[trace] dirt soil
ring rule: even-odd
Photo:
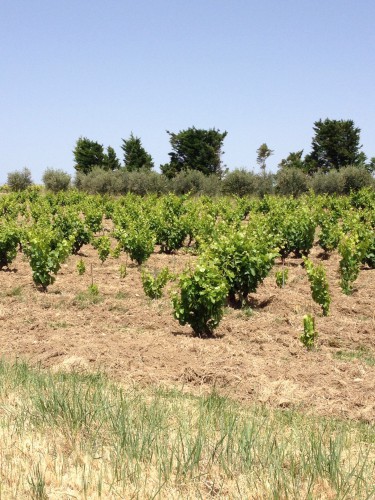
[[[339,287],[338,267],[339,257],[334,254],[325,262],[332,294],[331,315],[322,318],[319,307],[312,301],[308,281],[300,259],[288,259],[289,278],[285,289],[278,289],[275,283],[275,271],[281,268],[279,262],[252,298],[252,313],[228,308],[213,340],[193,337],[190,326],[181,327],[173,317],[169,292],[174,285],[169,286],[160,300],[152,301],[144,295],[138,267],[128,262],[126,278],[120,279],[119,266],[126,261],[123,254],[119,260],[111,258],[101,265],[96,252],[90,245],[81,250],[87,271],[82,277],[77,274],[76,265],[81,256],[71,256],[58,274],[56,282],[44,294],[33,286],[30,266],[21,253],[8,271],[0,271],[0,338],[2,355],[8,359],[20,358],[52,369],[101,370],[125,384],[159,384],[178,387],[194,393],[207,392],[214,386],[223,394],[251,403],[263,403],[272,407],[300,409],[317,414],[375,421],[375,270],[362,269],[352,296],[343,295]],[[174,272],[181,271],[195,257],[182,252],[176,255],[166,255],[155,252],[146,265],[152,270],[167,266]],[[319,337],[317,350],[308,352],[299,340],[302,330],[302,318],[305,313],[314,313]],[[100,295],[97,303],[93,303],[84,296],[91,282],[91,264],[94,283],[98,286]],[[359,357],[347,360],[337,358],[339,351],[359,353]],[[317,259],[319,249],[313,248],[312,258]]]

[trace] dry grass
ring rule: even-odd
[[[214,392],[204,397],[195,397],[173,390],[133,388],[126,390],[108,381],[103,375],[53,374],[30,368],[22,362],[12,365],[2,362],[0,366],[1,403],[0,424],[0,474],[1,498],[32,498],[36,499],[95,498],[275,498],[315,499],[322,498],[370,499],[374,493],[375,430],[371,425],[338,420],[308,417],[293,411],[270,411],[262,407],[245,407]]]

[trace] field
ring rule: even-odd
[[[19,255],[11,267],[18,272],[2,272],[1,303],[1,338],[2,352],[6,357],[26,359],[46,367],[103,370],[126,385],[135,383],[173,385],[195,391],[209,391],[213,385],[223,394],[246,401],[266,403],[274,407],[298,408],[320,414],[373,420],[375,416],[375,270],[363,270],[356,282],[356,291],[350,296],[343,295],[339,287],[337,274],[338,256],[334,254],[326,263],[333,298],[330,317],[317,317],[318,349],[308,352],[300,342],[303,315],[311,310],[318,313],[319,307],[313,303],[306,274],[299,259],[288,259],[289,279],[284,289],[277,288],[273,271],[252,297],[252,310],[227,309],[213,339],[194,338],[190,326],[181,327],[173,318],[170,300],[167,292],[160,300],[152,301],[144,294],[139,269],[134,265],[127,265],[127,276],[121,280],[119,270],[120,260],[110,258],[101,265],[95,249],[86,245],[81,252],[88,271],[82,276],[78,276],[75,265],[81,256],[71,256],[58,275],[56,282],[44,293],[39,292],[33,284],[28,263]],[[185,254],[167,255],[155,252],[147,263],[152,270],[167,266],[177,273],[195,258]],[[91,281],[90,270],[92,264],[94,281],[99,287],[99,296],[92,299],[86,293]],[[313,257],[320,250],[313,249]]]
[[[326,255],[319,244],[320,229],[317,224],[309,256],[313,263],[323,263],[329,284],[331,300],[329,316],[323,316],[319,305],[312,300],[309,281],[301,257],[288,252],[283,267],[281,256],[275,258],[271,269],[256,291],[249,294],[243,307],[225,307],[223,318],[211,336],[195,335],[189,325],[182,326],[174,319],[170,294],[178,289],[178,280],[169,281],[160,299],[152,300],[146,296],[141,279],[141,268],[123,252],[100,261],[97,248],[90,243],[83,245],[76,255],[70,255],[57,272],[56,279],[44,292],[35,287],[27,254],[18,251],[15,259],[1,271],[0,336],[3,357],[8,362],[27,361],[30,365],[50,369],[53,373],[66,372],[84,375],[100,371],[126,390],[178,392],[183,397],[211,398],[213,393],[245,408],[263,408],[267,412],[302,415],[306,418],[321,419],[328,417],[368,428],[373,445],[375,413],[375,269],[362,263],[351,294],[344,294],[340,286],[339,264],[341,257],[336,247]],[[264,490],[238,489],[242,479],[233,486],[217,471],[221,489],[207,488],[216,474],[211,470],[211,478],[204,488],[185,489],[181,484],[163,493],[171,497],[197,496],[241,497],[241,491],[254,498],[298,498],[298,487],[304,491],[302,498],[325,498],[371,498],[358,490],[341,490],[323,481],[309,492],[305,479],[275,496],[277,485]],[[159,241],[144,265],[155,274],[167,266],[174,275],[180,275],[185,268],[193,268],[202,255],[184,241],[184,245],[169,253],[162,252]],[[302,317],[313,313],[318,336],[313,349],[307,350],[300,339],[303,329]],[[101,235],[110,236],[112,251],[116,243],[113,233],[116,224],[112,218],[103,217],[96,239]],[[275,273],[284,268],[288,270],[288,279],[283,289],[276,286]],[[130,496],[151,497],[158,491],[160,483],[154,488],[133,490]],[[79,276],[76,265],[82,260],[87,271]],[[237,230],[251,219],[251,213],[237,225]],[[85,497],[77,485],[75,498]],[[89,498],[101,496],[89,488]],[[89,288],[93,283],[98,287],[93,293]],[[120,275],[120,265],[127,272]],[[52,498],[63,498],[56,493]]]

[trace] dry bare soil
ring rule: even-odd
[[[284,290],[276,287],[274,274],[279,262],[255,295],[251,295],[252,311],[227,309],[213,339],[195,338],[189,326],[181,327],[173,317],[169,293],[173,285],[169,285],[161,300],[152,301],[145,296],[138,267],[128,262],[126,278],[120,279],[119,266],[126,261],[124,255],[118,260],[111,258],[101,265],[96,252],[90,245],[82,248],[82,255],[87,271],[82,277],[77,274],[76,265],[81,256],[71,256],[58,274],[56,282],[43,294],[33,284],[29,265],[21,253],[8,271],[0,271],[0,338],[2,355],[9,359],[19,358],[54,369],[102,370],[124,384],[158,384],[181,387],[191,392],[199,393],[211,390],[213,386],[223,394],[246,402],[299,409],[317,414],[360,419],[372,422],[375,418],[375,270],[362,269],[352,296],[342,295],[339,285],[338,268],[339,257],[335,254],[325,261],[332,295],[331,315],[326,318],[321,316],[319,307],[312,301],[308,281],[300,259],[288,259],[289,279]],[[167,266],[174,272],[178,272],[195,259],[192,255],[181,252],[175,255],[167,255],[154,252],[146,266],[152,270]],[[315,315],[319,337],[316,351],[307,352],[300,341],[303,315],[310,312]],[[101,292],[95,304],[84,295],[91,282],[91,265],[94,282]],[[313,260],[318,258],[319,249],[315,247],[312,253]]]

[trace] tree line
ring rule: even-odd
[[[309,175],[319,172],[327,172],[349,166],[362,166],[372,173],[375,171],[375,156],[368,161],[360,143],[360,129],[354,125],[353,120],[335,120],[327,119],[314,122],[311,152],[303,157],[303,150],[292,152],[279,163],[279,169],[288,168],[295,168]],[[174,177],[180,172],[190,170],[195,170],[207,175],[213,174],[223,177],[226,172],[221,159],[223,152],[223,143],[227,133],[214,128],[208,130],[191,127],[178,133],[168,132],[171,147],[170,160],[159,167],[163,175],[170,179]],[[76,171],[87,174],[97,167],[107,170],[116,170],[123,168],[130,172],[142,170],[150,171],[155,167],[151,156],[144,148],[140,138],[131,134],[128,139],[122,139],[123,165],[112,147],[108,146],[105,153],[104,146],[83,136],[79,138],[73,151]],[[257,149],[257,162],[262,172],[266,171],[266,161],[274,152],[264,143]]]
[[[224,174],[221,159],[223,141],[228,133],[214,129],[206,130],[193,127],[176,133],[168,132],[172,149],[169,155],[171,160],[160,167],[161,172],[170,180],[183,170],[197,170],[206,175],[215,174],[220,177]],[[88,174],[95,168],[99,167],[107,171],[124,168],[128,172],[141,171],[151,171],[154,167],[154,162],[151,156],[144,148],[140,138],[131,134],[128,139],[122,139],[123,165],[112,147],[108,146],[106,152],[103,146],[97,142],[84,137],[79,138],[73,151],[74,157],[74,167],[77,172]]]
[[[311,152],[303,156],[303,150],[292,152],[279,163],[277,175],[266,172],[266,162],[274,153],[265,142],[257,149],[257,163],[260,169],[259,175],[244,169],[228,170],[222,163],[223,145],[227,133],[214,128],[206,130],[193,127],[175,133],[168,131],[171,149],[168,162],[160,166],[161,175],[155,172],[153,158],[145,149],[140,138],[131,133],[128,139],[122,139],[123,158],[119,160],[113,147],[105,147],[98,142],[82,136],[76,142],[73,152],[76,173],[75,187],[90,192],[121,194],[125,192],[144,194],[151,192],[161,193],[171,191],[181,194],[188,192],[208,194],[235,194],[241,196],[249,194],[263,195],[273,193],[298,195],[311,189],[319,193],[345,193],[374,183],[375,157],[367,158],[360,143],[360,130],[352,120],[333,120],[328,118],[314,122]],[[62,170],[47,169],[42,178],[47,189],[54,191],[68,189],[72,178]],[[28,169],[8,174],[8,184],[11,190],[21,190],[32,184],[31,173]]]

